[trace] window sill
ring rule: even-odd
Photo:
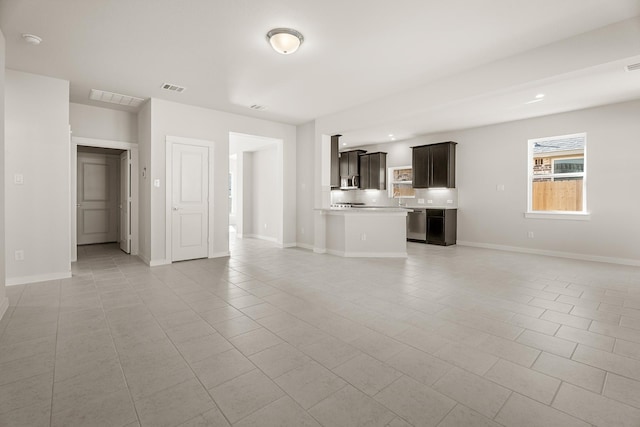
[[[550,219],[567,220],[582,221],[586,221],[590,220],[590,213],[574,212],[566,212],[554,211],[544,212],[538,211],[536,212],[525,212],[524,214],[525,218],[532,219]]]

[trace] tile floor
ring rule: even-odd
[[[235,241],[231,258],[190,261],[151,269],[111,245],[82,247],[71,279],[6,288],[12,305],[0,324],[0,426],[377,426],[640,426],[640,269],[455,246],[447,248],[410,243],[408,260],[345,259],[298,249],[279,249],[266,242],[248,239]]]

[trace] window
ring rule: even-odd
[[[415,190],[412,186],[412,180],[413,174],[411,166],[405,166],[401,167],[395,167],[389,168],[389,198],[415,198]]]
[[[528,213],[547,213],[564,214],[568,213],[583,214],[587,212],[586,205],[586,133],[528,140],[529,152],[528,170],[529,182]]]

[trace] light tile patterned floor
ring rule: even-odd
[[[0,426],[316,426],[590,426],[640,426],[640,268],[559,259],[463,247],[441,247],[410,243],[408,260],[345,259],[298,249],[279,249],[263,241],[248,239],[234,242],[231,258],[190,261],[151,269],[111,245],[82,246],[72,279],[6,288],[12,306],[0,323]]]

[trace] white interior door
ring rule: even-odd
[[[172,234],[172,261],[201,258],[208,256],[208,184],[209,155],[207,147],[186,144],[172,143]]]
[[[131,252],[131,205],[132,201],[131,192],[131,166],[130,151],[126,151],[120,155],[120,202],[119,206],[120,210],[120,237],[119,241],[121,250],[128,254]]]
[[[78,153],[77,166],[77,245],[113,242],[118,241],[118,195],[117,186],[119,161],[117,157],[91,153]]]

